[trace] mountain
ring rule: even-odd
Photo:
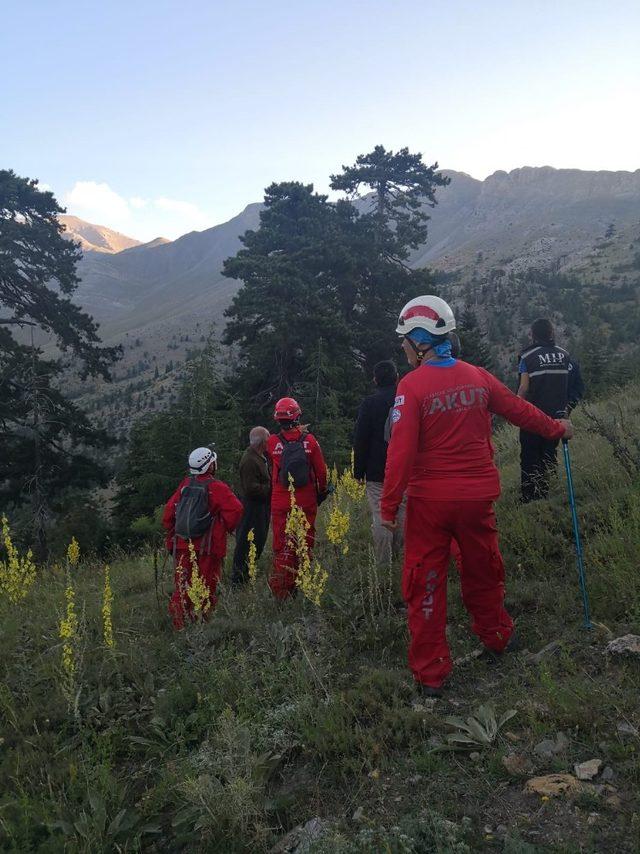
[[[446,171],[452,183],[438,191],[438,205],[430,210],[429,239],[410,259],[414,267],[429,266],[453,281],[462,294],[468,283],[485,279],[504,283],[504,299],[514,287],[509,277],[533,268],[573,274],[601,290],[603,282],[617,282],[624,286],[638,264],[640,241],[640,172],[590,172],[526,167],[508,172],[496,172],[481,182],[462,172]],[[115,252],[86,250],[77,271],[82,279],[75,298],[101,325],[100,333],[105,342],[122,344],[124,355],[115,372],[116,384],[75,385],[67,391],[80,398],[100,418],[110,420],[117,429],[126,430],[137,413],[164,406],[175,395],[176,376],[189,352],[202,345],[213,323],[220,329],[224,322],[223,313],[240,284],[221,275],[222,263],[240,249],[240,235],[259,226],[260,204],[250,204],[235,218],[202,232],[191,232],[172,242],[156,241]],[[366,198],[359,203],[366,209]]]
[[[582,170],[526,167],[509,172],[499,171],[481,181],[461,172],[445,171],[452,183],[438,192],[438,205],[431,211],[428,243],[412,256],[413,266],[430,266],[450,271],[476,264],[489,267],[523,267],[548,264],[572,264],[586,255],[612,224],[620,230],[640,223],[640,172],[587,172]],[[230,221],[201,232],[192,232],[174,241],[137,245],[124,251],[87,249],[78,271],[82,280],[76,299],[102,324],[102,332],[106,340],[120,340],[127,332],[147,339],[187,329],[196,321],[204,323],[221,320],[222,312],[239,285],[221,276],[222,262],[238,250],[240,234],[258,225],[260,204],[251,204]],[[98,226],[89,227],[105,240],[115,233]]]
[[[90,223],[72,215],[60,215],[59,220],[66,228],[65,237],[80,243],[82,250],[104,253],[117,253],[130,248],[145,245],[153,245],[156,241],[149,244],[143,244],[139,241],[103,226]],[[166,242],[164,238],[158,238],[159,241]]]

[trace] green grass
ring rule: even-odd
[[[570,522],[561,470],[549,501],[523,507],[517,503],[517,442],[515,430],[505,431],[496,439],[505,492],[498,508],[509,601],[524,646],[535,652],[553,640],[560,646],[537,664],[521,653],[492,668],[474,658],[456,668],[446,700],[418,704],[405,663],[407,632],[400,603],[398,569],[391,575],[372,569],[365,507],[355,508],[349,555],[337,558],[321,534],[318,557],[331,573],[321,610],[300,598],[280,606],[265,588],[266,554],[255,590],[224,591],[212,620],[175,635],[165,611],[171,580],[165,567],[156,601],[152,556],[121,556],[111,565],[115,651],[104,648],[101,631],[102,565],[89,560],[72,572],[81,627],[75,694],[64,693],[57,625],[64,607],[65,573],[44,568],[28,597],[16,607],[1,603],[2,675],[0,685],[0,843],[4,851],[75,852],[149,851],[266,852],[289,830],[317,816],[325,821],[323,837],[310,850],[316,852],[563,852],[640,851],[640,741],[620,738],[615,725],[623,720],[640,727],[638,661],[609,659],[603,651],[608,639],[629,632],[640,633],[640,493],[637,470],[621,464],[610,441],[589,431],[586,417],[578,415],[579,436],[571,446],[596,629],[583,631]],[[513,749],[529,758],[532,774],[572,770],[574,763],[599,756],[614,772],[619,804],[606,801],[612,792],[592,790],[575,801],[544,800],[523,794],[523,780],[508,775],[501,758]],[[469,715],[485,703],[518,712],[493,743],[474,754],[438,749],[449,730],[444,717]],[[616,438],[635,454],[640,390],[632,388],[595,409],[606,421],[619,403],[626,418]],[[478,648],[460,601],[457,578],[451,571],[449,624],[454,658]],[[532,748],[561,731],[568,737],[568,748],[550,759],[539,759]]]

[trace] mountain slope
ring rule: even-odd
[[[75,241],[79,242],[83,251],[90,251],[104,253],[117,253],[130,248],[142,245],[140,241],[103,226],[90,223],[72,215],[60,215],[59,220],[67,228],[64,236]]]

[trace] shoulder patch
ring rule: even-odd
[[[398,395],[395,399],[394,405],[395,407],[402,406],[405,402],[405,395]]]
[[[391,419],[392,423],[396,423],[401,419],[402,415],[401,411],[399,409],[395,408],[394,408],[391,413]]]

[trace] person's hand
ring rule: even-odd
[[[394,532],[397,528],[397,522],[394,520],[387,520],[381,519],[381,525],[388,530]]]
[[[562,438],[567,440],[573,438],[574,434],[574,427],[572,423],[569,419],[562,418],[558,420],[560,421],[564,428],[564,433]]]

